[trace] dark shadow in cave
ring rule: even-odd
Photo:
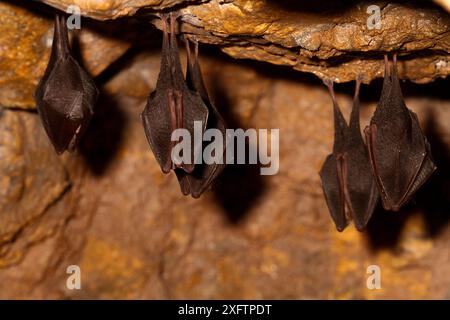
[[[114,98],[100,88],[114,73],[109,70],[117,71],[126,66],[125,60],[120,59],[114,63],[103,73],[108,75],[94,79],[99,90],[99,96],[96,104],[94,108],[94,114],[88,127],[78,146],[80,153],[91,172],[97,176],[101,176],[105,172],[119,150],[122,140],[123,132],[125,125],[125,117]],[[79,33],[74,31],[71,46],[72,54],[81,66],[83,66],[82,49],[80,45]]]
[[[123,139],[123,135],[126,129],[127,121],[125,114],[121,109],[115,97],[102,90],[103,86],[116,75],[127,68],[131,66],[135,57],[144,50],[148,52],[156,49],[155,43],[159,48],[161,40],[160,32],[154,32],[154,29],[150,29],[141,34],[143,41],[139,41],[117,60],[113,62],[94,79],[96,83],[100,93],[91,122],[84,136],[81,141],[79,148],[81,154],[92,173],[97,176],[102,176],[114,159],[121,146]],[[113,23],[95,23],[95,21],[88,21],[87,24],[90,29],[113,36],[113,30],[115,30],[121,25]],[[82,57],[78,31],[74,32],[74,36],[72,42],[72,54],[82,66]],[[125,29],[131,29],[134,22],[127,20]],[[138,36],[136,30],[129,37]]]
[[[367,227],[366,232],[370,248],[374,251],[384,248],[394,249],[397,245],[402,231],[407,221],[413,214],[418,213],[422,215],[426,224],[427,232],[427,236],[432,238],[437,237],[440,233],[450,222],[450,151],[447,145],[443,141],[436,129],[436,124],[432,109],[426,123],[425,132],[430,143],[434,161],[438,168],[426,183],[421,187],[412,200],[412,201],[398,212],[386,212],[380,204],[371,219]]]
[[[425,131],[431,146],[434,161],[438,169],[436,171],[430,179],[418,192],[416,196],[417,205],[424,211],[429,235],[433,237],[437,236],[450,222],[450,147],[444,143],[442,136],[437,129],[436,117],[431,109],[426,125]]]
[[[400,236],[405,224],[413,213],[410,203],[398,212],[389,212],[383,209],[380,199],[380,202],[367,226],[366,230],[364,231],[366,235],[370,249],[374,252],[384,248],[395,249],[400,239]]]
[[[114,97],[110,96],[104,92],[101,92],[96,106],[94,115],[88,128],[80,143],[79,148],[81,154],[92,173],[97,176],[101,176],[105,172],[119,150],[122,142],[123,133],[126,128],[126,119],[124,113],[120,108]]]
[[[263,195],[267,186],[265,179],[260,173],[260,164],[231,164],[226,166],[224,170],[217,179],[212,189],[215,197],[224,210],[230,223],[235,224],[241,222],[252,207]],[[226,93],[222,89],[221,84],[217,81],[218,77],[213,77],[211,96],[217,108],[223,117],[227,124],[228,128],[233,129],[241,128],[247,130],[233,113],[231,103]],[[251,147],[247,142],[246,151],[250,150]]]

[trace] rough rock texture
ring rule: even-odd
[[[89,130],[77,153],[57,157],[47,139],[34,110],[17,109],[32,107],[31,95],[47,60],[48,48],[41,43],[51,36],[51,15],[37,4],[30,9],[28,1],[0,2],[0,148],[0,298],[192,298],[322,298],[357,299],[421,298],[450,299],[450,114],[449,79],[425,85],[403,84],[408,106],[417,112],[430,141],[438,170],[407,207],[399,213],[376,212],[365,233],[358,233],[352,225],[343,233],[337,233],[328,214],[317,173],[332,146],[332,102],[319,79],[304,73],[262,62],[233,60],[213,48],[201,50],[202,66],[209,91],[231,127],[254,128],[280,128],[280,173],[271,177],[261,177],[257,166],[229,166],[213,189],[197,200],[182,196],[175,176],[162,174],[149,148],[138,116],[144,107],[148,93],[154,88],[159,67],[160,39],[150,31],[146,34],[128,19],[109,22],[88,21],[80,37],[92,30],[97,38],[84,47],[82,58],[90,71],[95,74],[102,93]],[[444,44],[433,39],[430,54],[419,59],[414,53],[401,59],[403,74],[439,75],[432,63],[436,57],[433,47]],[[246,46],[252,35],[232,35],[201,33],[186,22],[183,30],[206,42],[214,41],[223,50],[240,48],[239,40]],[[380,82],[362,88],[362,127],[368,122],[380,93]],[[243,30],[232,14],[240,1],[221,6],[211,0],[207,5],[225,10],[207,23],[223,28],[219,21],[230,21],[229,30]],[[71,265],[81,266],[82,289],[73,291],[66,289],[66,268]],[[370,290],[366,288],[367,266],[381,266],[382,290]],[[347,117],[353,89],[352,85],[337,85],[338,99]],[[403,40],[406,46],[427,46],[426,38],[419,39],[414,34]],[[291,38],[285,37],[285,45],[273,45],[282,60]],[[251,27],[247,13],[259,9],[248,4],[241,13]],[[136,45],[117,61],[130,45],[144,40],[146,45]],[[369,59],[359,63],[361,68],[373,68]],[[371,51],[356,51],[358,57],[370,57]],[[339,65],[332,72],[352,72]],[[424,58],[432,66],[425,68],[419,60]],[[398,5],[390,5],[391,10],[407,10]],[[189,7],[185,10],[205,10],[203,6]],[[117,13],[122,2],[116,1]]]
[[[92,0],[46,0],[45,3],[65,11],[70,6],[75,6],[79,7],[82,14],[93,18],[102,20],[120,18],[118,17],[133,15],[139,10],[143,8],[150,8],[154,10],[162,10],[179,5],[193,3],[201,3],[208,0],[130,0],[126,1],[108,0],[104,1]]]
[[[179,0],[183,22],[182,31],[202,42],[218,45],[228,54],[236,58],[248,58],[292,67],[300,71],[313,73],[322,78],[331,78],[339,83],[354,80],[358,73],[364,73],[366,82],[383,75],[382,52],[396,51],[405,56],[405,62],[400,69],[401,77],[416,82],[425,83],[450,74],[449,54],[450,50],[450,18],[448,13],[434,6],[428,1],[413,1],[406,3],[391,3],[387,1],[352,1],[344,3],[337,1],[326,1],[315,3],[309,3],[294,1],[248,0],[236,0],[230,1],[212,0],[205,3],[190,5]],[[106,1],[80,1],[80,5],[83,13],[94,18],[112,19],[122,15],[133,15],[139,7],[156,10],[173,5],[175,1],[135,1],[128,2]],[[381,10],[381,29],[369,30],[367,23],[372,13],[367,13],[369,5],[378,5]],[[58,2],[57,7],[63,10],[69,4],[77,1]],[[98,8],[95,14],[91,13],[91,8]],[[145,15],[146,9],[136,12]],[[55,5],[56,1],[43,1]],[[152,20],[157,26],[160,21]]]
[[[0,157],[1,186],[0,207],[0,266],[15,261],[21,257],[21,252],[10,248],[18,246],[14,239],[22,232],[24,227],[33,222],[38,221],[50,206],[59,199],[69,185],[64,168],[56,155],[47,151],[50,147],[47,139],[34,115],[10,112],[6,112],[1,116],[0,127],[0,146],[1,150]],[[43,237],[51,230],[37,229],[26,240],[27,244]]]

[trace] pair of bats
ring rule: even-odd
[[[93,114],[98,95],[98,90],[93,80],[87,72],[81,67],[71,54],[68,35],[68,30],[66,22],[65,15],[57,13],[55,17],[54,35],[51,54],[49,62],[45,72],[38,85],[35,94],[35,99],[39,115],[44,128],[57,153],[61,154],[66,151],[73,151],[77,145],[88,126]]]
[[[168,174],[172,169],[176,174],[182,193],[197,198],[206,190],[226,166],[222,163],[204,164],[195,164],[195,159],[203,154],[203,145],[198,145],[191,140],[191,158],[189,163],[174,163],[172,156],[172,152],[175,142],[171,141],[172,132],[177,129],[186,129],[194,138],[194,122],[199,120],[202,124],[202,131],[211,128],[219,129],[225,142],[226,126],[224,120],[210,99],[204,84],[198,60],[198,44],[195,42],[195,52],[191,53],[190,42],[186,40],[187,55],[188,59],[187,64],[186,78],[184,78],[181,66],[177,41],[175,32],[176,14],[170,13],[170,38],[168,30],[168,15],[161,14],[163,34],[162,54],[160,71],[155,90],[149,95],[147,103],[141,115],[145,133],[151,149],[163,172]],[[225,152],[225,147],[220,151],[223,160]]]
[[[347,124],[338,106],[331,81],[325,80],[333,100],[335,134],[333,152],[326,159],[320,172],[323,190],[330,213],[338,231],[343,231],[348,224],[349,219],[353,219],[357,229],[361,231],[365,228],[375,209],[380,197],[385,210],[397,211],[412,198],[415,193],[428,179],[436,169],[431,156],[430,146],[419,125],[417,115],[406,107],[402,94],[397,72],[397,58],[395,54],[391,65],[386,54],[385,59],[385,75],[381,97],[369,126],[365,128],[366,146],[361,135],[359,120],[359,90],[361,83],[361,78],[357,79],[352,111],[349,124]]]
[[[224,168],[224,164],[194,164],[195,157],[202,153],[203,145],[197,146],[192,142],[193,155],[189,163],[174,164],[171,155],[174,144],[171,140],[171,134],[176,129],[186,128],[193,137],[194,121],[201,121],[203,132],[208,128],[218,128],[225,138],[226,127],[223,119],[211,101],[204,85],[198,61],[198,47],[196,43],[193,57],[187,40],[188,66],[184,80],[174,28],[176,18],[175,14],[170,14],[170,40],[168,33],[167,21],[168,15],[162,14],[164,36],[163,41],[161,68],[155,91],[150,94],[147,105],[141,115],[146,135],[151,148],[164,173],[174,170],[179,181],[183,194],[197,198],[207,189]],[[88,126],[93,114],[98,95],[98,91],[93,80],[72,56],[69,43],[67,23],[63,14],[57,13],[55,17],[54,37],[50,59],[45,72],[36,89],[35,98],[39,115],[44,128],[57,153],[74,150]],[[224,147],[222,155],[226,152]]]
[[[353,219],[358,230],[364,229],[376,206],[380,195],[384,209],[397,211],[407,202],[436,169],[431,157],[430,146],[420,127],[416,114],[407,108],[403,99],[397,73],[395,54],[392,66],[385,55],[385,75],[380,102],[370,124],[365,131],[367,147],[362,139],[359,122],[359,91],[361,80],[357,80],[352,112],[349,125],[344,119],[335,98],[332,82],[326,81],[333,99],[335,134],[333,153],[327,157],[320,174],[328,207],[338,230],[342,231],[347,226],[349,218]],[[173,164],[171,154],[174,143],[170,140],[173,129],[186,128],[193,137],[194,121],[202,121],[203,131],[209,128],[218,128],[225,138],[226,124],[210,100],[204,85],[198,61],[198,48],[196,43],[194,57],[187,41],[188,65],[184,80],[174,29],[176,16],[170,14],[170,40],[168,35],[167,15],[162,14],[164,32],[161,67],[156,88],[149,97],[147,105],[141,115],[146,135],[151,148],[164,173],[175,171],[183,194],[198,197],[204,192],[224,168],[224,164],[194,164],[194,158],[203,150],[192,144],[193,153],[190,163]],[[64,15],[58,13],[55,18],[54,39],[49,63],[35,93],[38,112],[45,130],[58,154],[74,149],[89,124],[98,95],[98,91],[93,80],[71,55],[67,27]]]

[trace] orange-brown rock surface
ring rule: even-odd
[[[439,169],[408,206],[398,213],[377,210],[365,233],[358,233],[352,225],[342,233],[337,232],[328,214],[317,173],[331,148],[333,132],[331,100],[318,78],[304,73],[263,62],[234,60],[212,46],[201,47],[201,62],[209,92],[231,127],[280,129],[280,171],[276,176],[262,177],[257,166],[229,166],[212,189],[196,200],[182,196],[175,176],[162,174],[148,146],[139,117],[149,92],[154,89],[159,68],[159,32],[149,29],[145,44],[135,42],[135,34],[126,37],[110,35],[109,30],[123,23],[133,31],[138,26],[119,20],[112,21],[105,30],[90,20],[89,25],[105,43],[96,53],[94,41],[82,55],[89,70],[95,75],[102,93],[90,128],[76,153],[56,156],[33,110],[32,93],[49,53],[37,36],[16,36],[12,27],[10,36],[0,33],[0,70],[11,70],[0,74],[0,223],[0,298],[137,298],[144,299],[167,298],[307,298],[372,299],[401,298],[450,299],[450,169],[450,111],[449,81],[441,79],[429,84],[403,83],[407,105],[417,113],[430,141],[434,157]],[[50,20],[39,8],[30,11],[25,0],[19,4],[0,3],[0,22],[11,9],[17,22],[25,14],[37,34],[50,33]],[[380,93],[380,81],[362,87],[362,127],[369,121]],[[66,268],[76,264],[81,268],[82,290],[68,290]],[[381,290],[369,290],[366,285],[370,264],[381,267]],[[337,85],[338,99],[347,117],[352,96],[352,85]],[[399,58],[405,75],[415,65],[406,58]],[[10,42],[22,38],[24,54]],[[132,49],[116,60],[132,44]]]
[[[358,73],[364,73],[367,82],[382,75],[381,52],[396,51],[406,56],[405,67],[400,71],[403,78],[422,83],[429,82],[438,77],[443,77],[450,73],[449,55],[450,49],[450,19],[449,14],[429,1],[413,1],[406,3],[391,3],[387,1],[352,1],[343,3],[338,1],[323,1],[316,3],[304,1],[239,0],[227,1],[219,0],[203,1],[159,1],[147,0],[122,2],[118,1],[61,1],[43,0],[48,3],[64,10],[71,4],[79,5],[85,15],[98,19],[112,19],[126,15],[146,16],[150,12],[178,4],[181,11],[183,24],[182,31],[199,41],[220,46],[224,52],[236,58],[253,59],[291,67],[300,71],[312,73],[322,78],[328,77],[338,82],[347,82],[353,80]],[[374,5],[379,8],[380,22],[379,28],[372,28],[370,24]],[[157,20],[152,21],[159,24]]]

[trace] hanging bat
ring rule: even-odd
[[[376,110],[369,126],[365,130],[366,140],[368,146],[371,166],[381,194],[383,206],[386,210],[398,211],[402,206],[408,202],[414,194],[436,169],[431,157],[430,146],[420,127],[417,116],[406,107],[402,94],[397,72],[396,54],[393,58],[393,63],[391,67],[386,54],[385,59],[385,75],[381,97]]]
[[[64,14],[57,13],[55,19],[55,25],[52,49],[49,63],[45,72],[37,87],[35,94],[35,99],[40,117],[45,130],[57,153],[60,154],[67,150],[72,152],[84,133],[92,117],[94,106],[97,100],[98,95],[98,91],[93,80],[71,55],[69,46],[68,31]]]
[[[206,190],[222,171],[225,166],[225,161],[224,157],[225,153],[226,131],[226,126],[224,121],[217,109],[211,101],[205,87],[198,59],[198,43],[195,41],[194,58],[192,58],[191,48],[190,50],[189,40],[186,40],[187,62],[186,81],[189,88],[194,91],[198,92],[207,107],[208,107],[209,115],[207,123],[207,129],[214,128],[219,129],[222,134],[223,148],[221,151],[223,164],[218,163],[210,164],[204,163],[196,166],[193,172],[189,174],[179,169],[175,170],[182,191],[185,196],[191,194],[194,198],[198,198]]]
[[[141,115],[146,136],[150,146],[161,168],[164,173],[169,173],[171,169],[175,169],[179,168],[186,172],[192,172],[195,166],[194,159],[201,151],[201,145],[198,146],[192,141],[191,148],[192,151],[190,163],[183,163],[175,164],[172,160],[172,150],[176,142],[171,141],[172,132],[177,129],[186,129],[190,132],[192,140],[194,136],[194,121],[202,121],[202,133],[205,129],[208,117],[208,110],[199,94],[189,89],[185,81],[181,67],[179,55],[179,50],[176,39],[174,27],[176,18],[174,14],[170,14],[170,39],[169,39],[166,14],[161,14],[163,30],[163,38],[161,66],[156,88],[150,95],[145,108]]]
[[[338,231],[343,231],[347,225],[349,218],[352,218],[357,229],[361,231],[365,228],[377,204],[379,197],[377,186],[370,169],[369,161],[365,145],[361,134],[359,118],[359,92],[362,78],[358,77],[356,83],[356,87],[350,121],[348,126],[338,105],[335,95],[332,82],[328,80],[324,81],[328,88],[332,97],[334,114],[334,125],[335,129],[334,140],[333,153],[328,156],[325,161],[320,172],[321,181],[327,204]],[[348,213],[345,212],[347,207]]]

